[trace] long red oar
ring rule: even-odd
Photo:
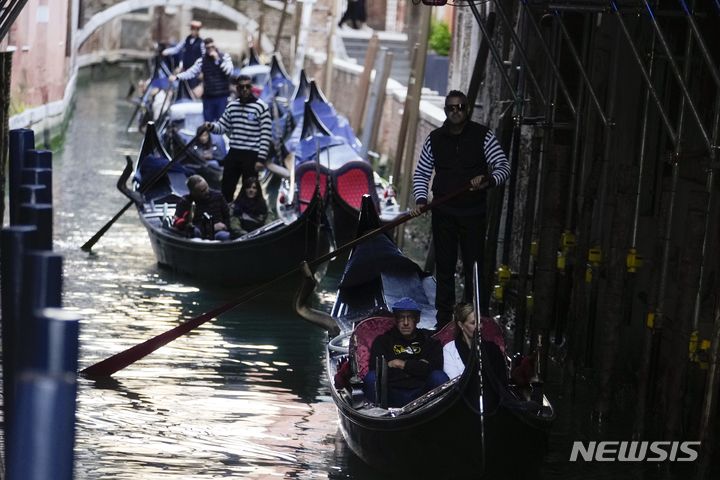
[[[245,293],[234,300],[194,318],[168,331],[110,357],[84,369],[80,373],[87,376],[94,377],[109,376],[139,360],[175,339],[223,313],[227,312],[265,292],[268,287],[301,271],[303,265],[299,265],[291,270]],[[334,250],[306,263],[311,267],[315,266],[327,261],[360,243],[378,234],[390,230],[414,217],[408,213],[397,218],[391,222],[372,230]],[[455,192],[434,200],[420,209],[421,214],[436,206],[446,202],[471,188],[469,184]]]
[[[191,139],[182,149],[179,154],[166,165],[153,177],[145,184],[141,188],[139,192],[144,193],[150,188],[172,168],[172,166],[179,162],[191,145],[195,143],[203,132],[201,132]],[[81,250],[89,252],[92,248],[100,239],[122,215],[126,211],[135,203],[131,200],[122,208],[99,230],[86,242],[81,246]]]

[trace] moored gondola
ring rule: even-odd
[[[376,337],[394,327],[394,319],[387,309],[400,297],[410,296],[422,307],[419,328],[434,326],[434,281],[400,251],[388,235],[381,234],[359,243],[351,253],[339,286],[337,299],[331,314],[341,332],[329,341],[327,349],[327,370],[328,386],[337,409],[341,432],[352,451],[366,463],[380,470],[424,475],[419,478],[525,478],[539,465],[544,449],[546,431],[556,415],[548,399],[541,394],[532,401],[527,392],[514,385],[504,385],[493,376],[492,368],[508,369],[503,360],[493,366],[489,352],[496,346],[482,342],[483,385],[485,413],[481,422],[477,355],[472,355],[464,373],[400,408],[384,408],[381,393],[377,399],[367,399],[362,389],[362,380],[368,370],[371,344]],[[359,232],[380,225],[373,203],[367,196],[363,203]],[[455,338],[451,324],[433,335],[443,344]]]
[[[149,187],[145,183],[168,165],[170,159],[159,139],[153,123],[149,123],[136,166],[132,192],[119,183],[122,192],[135,201],[139,217],[146,229],[159,264],[203,282],[220,283],[236,286],[252,284],[273,279],[294,268],[304,260],[311,259],[326,252],[328,245],[322,223],[321,200],[316,196],[304,212],[292,221],[275,220],[259,228],[232,240],[222,241],[188,238],[171,226],[175,208],[180,198],[188,192],[186,185],[187,176],[179,163],[175,162],[166,173]]]

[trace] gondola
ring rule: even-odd
[[[392,220],[399,213],[395,204],[389,205],[379,200],[387,185],[374,173],[372,165],[358,154],[360,144],[344,118],[338,115],[319,90],[312,80],[307,87],[307,95],[302,116],[298,116],[301,123],[286,144],[287,148],[294,153],[294,185],[289,181],[282,184],[279,197],[278,212],[302,211],[314,192],[315,183],[319,183],[321,193],[326,200],[330,222],[336,244],[341,245],[353,239],[357,226],[359,211],[363,195],[369,194],[385,221]],[[291,106],[296,117],[300,96],[296,95]],[[299,203],[290,203],[287,199],[297,199]]]
[[[401,252],[388,235],[380,233],[355,246],[348,260],[331,314],[340,333],[328,342],[326,360],[328,387],[337,409],[341,431],[350,449],[367,464],[380,470],[415,474],[414,478],[521,478],[539,464],[544,446],[545,432],[555,418],[553,407],[544,395],[539,403],[531,402],[521,390],[511,385],[500,392],[500,406],[485,413],[484,426],[481,430],[477,383],[478,361],[474,354],[464,373],[401,408],[387,408],[364,397],[361,380],[368,371],[369,350],[375,337],[395,326],[388,307],[401,297],[410,296],[423,307],[419,328],[434,327],[434,280]],[[357,235],[381,225],[374,203],[365,196]],[[454,324],[450,324],[434,336],[444,343],[452,340]],[[487,371],[487,360],[483,349],[483,371]],[[493,383],[483,380],[485,393]],[[484,429],[484,449],[481,433]]]
[[[156,132],[154,123],[149,123],[136,165],[132,190],[125,186],[126,178],[117,183],[120,190],[135,202],[140,220],[147,230],[153,250],[160,265],[205,283],[222,283],[235,286],[249,285],[274,279],[295,267],[303,261],[326,253],[329,248],[322,222],[321,199],[316,195],[302,214],[292,221],[275,220],[260,228],[235,239],[223,242],[186,237],[171,227],[173,213],[180,198],[188,192],[186,185],[186,174],[179,163],[174,163],[168,171],[148,188],[145,183],[165,168],[170,160]]]

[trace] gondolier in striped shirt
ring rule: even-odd
[[[215,46],[213,39],[208,37],[204,40],[205,54],[198,58],[192,66],[179,74],[170,76],[169,80],[173,82],[177,79],[182,80],[190,80],[197,77],[202,73],[203,77],[203,93],[202,100],[204,121],[216,121],[222,114],[227,104],[227,100],[230,94],[230,76],[233,70],[233,63],[229,54],[220,52]]]
[[[218,122],[205,122],[205,128],[215,133],[228,135],[230,142],[230,149],[224,161],[224,168],[221,184],[221,188],[223,195],[228,202],[233,202],[234,194],[239,180],[257,176],[257,171],[263,169],[268,156],[271,138],[271,118],[268,105],[263,101],[253,95],[251,77],[242,75],[237,78],[238,98],[230,102]]]
[[[510,169],[508,160],[492,131],[488,127],[469,120],[468,102],[465,94],[454,89],[445,98],[445,108],[446,120],[442,126],[432,131],[425,140],[413,178],[413,192],[417,207],[410,213],[414,216],[420,215],[420,207],[427,203],[429,183],[434,170],[435,174],[432,187],[433,195],[439,198],[454,192],[471,182],[471,189],[434,208],[432,214],[432,231],[435,250],[437,323],[439,328],[452,320],[452,313],[455,303],[455,286],[454,279],[459,247],[464,269],[465,286],[464,302],[472,302],[472,265],[476,260],[482,272],[482,257],[484,248],[486,209],[486,189],[504,183],[509,176]],[[481,316],[489,316],[489,295],[480,295]]]

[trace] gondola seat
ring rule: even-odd
[[[350,206],[358,210],[361,208],[363,195],[368,194],[370,195],[377,209],[379,202],[375,188],[372,168],[369,163],[359,160],[348,162],[336,171],[333,175],[335,188],[339,196]]]
[[[328,172],[326,168],[322,166],[318,167],[314,162],[309,162],[300,165],[296,171],[296,176],[298,183],[298,197],[300,204],[300,213],[304,212],[307,207],[311,202],[315,191],[317,174],[317,169],[319,169],[320,176],[319,181],[319,191],[322,198],[325,198]]]
[[[356,325],[350,340],[350,355],[354,362],[355,375],[362,380],[368,374],[372,343],[376,338],[394,328],[395,324],[395,319],[390,316],[377,316],[364,319]]]

